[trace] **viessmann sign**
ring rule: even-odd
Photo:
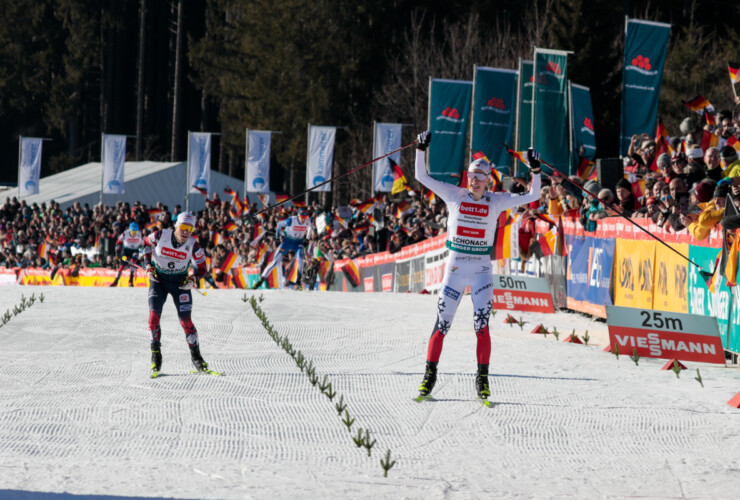
[[[667,359],[724,364],[725,360],[717,321],[715,317],[646,309],[622,307],[606,305],[607,321],[611,345],[613,350],[618,347],[620,353],[628,355],[636,351],[640,356]]]

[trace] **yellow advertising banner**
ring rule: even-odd
[[[645,241],[616,239],[614,265],[615,270],[614,289],[614,302],[615,306],[649,309],[653,308],[654,273],[656,257],[656,241]]]
[[[655,273],[653,293],[653,309],[676,312],[688,313],[688,264],[687,260],[664,246],[655,244]],[[685,243],[669,245],[683,255],[688,257],[689,251],[689,245]]]

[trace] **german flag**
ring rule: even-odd
[[[156,208],[152,208],[147,210],[147,214],[148,214],[150,218],[155,218],[164,213],[163,209]]]
[[[673,149],[668,139],[669,137],[666,128],[660,118],[658,124],[656,131],[656,137],[655,141],[656,145],[655,150],[656,150],[654,159],[650,167],[651,171],[658,171],[657,162],[658,157],[663,153],[673,154]]]
[[[528,163],[526,159],[526,151],[516,151],[512,150],[507,147],[507,152],[515,158],[524,164],[528,166]]]
[[[712,274],[701,274],[705,279],[705,281],[710,292],[714,294],[718,288],[718,277],[722,273],[718,272],[720,265],[723,253],[721,248],[715,260],[714,270],[713,270]]]
[[[333,265],[332,261],[322,257],[319,261],[319,273],[320,281],[324,283],[328,283],[328,279],[330,278],[333,271]]]
[[[149,230],[158,228],[159,224],[159,222],[158,220],[155,220],[151,221],[144,226],[146,228],[145,229]]]
[[[269,274],[267,277],[268,288],[272,288],[274,289],[279,288],[279,266],[276,266]]]
[[[286,274],[286,282],[297,283],[299,278],[299,261],[295,257],[288,267]]]
[[[498,260],[512,257],[511,246],[512,248],[512,225],[514,221],[510,216],[511,210],[505,210],[499,214],[496,231],[494,239],[493,259]]]
[[[554,227],[549,230],[537,240],[537,244],[533,246],[533,251],[537,257],[544,257],[555,254],[557,247],[558,240],[557,227]]]
[[[578,167],[576,175],[584,181],[588,180],[595,171],[595,164],[593,161],[586,158],[582,158],[580,163]]]
[[[740,63],[729,62],[728,67],[730,78],[733,85],[739,81],[740,81]]]
[[[712,104],[703,95],[698,95],[688,101],[683,101],[685,106],[699,114],[703,114],[705,109],[710,112],[714,112],[714,108]]]
[[[727,145],[732,147],[738,152],[740,152],[740,141],[734,136],[730,136],[727,140]]]
[[[403,172],[397,163],[393,159],[389,157],[388,160],[389,161],[394,174],[394,180],[391,192],[392,195],[396,194],[408,189],[408,185],[407,181]]]
[[[737,282],[738,262],[738,257],[740,246],[740,239],[735,231],[726,231],[727,243],[729,249],[727,253],[727,257],[723,273],[726,281],[726,285],[730,287],[736,286]]]
[[[349,260],[341,269],[350,284],[355,288],[360,285],[360,272],[358,267],[353,260]]]
[[[716,126],[717,124],[715,116],[711,113],[709,111],[705,110],[704,112],[706,123],[711,126]]]
[[[216,246],[222,243],[223,243],[224,239],[220,233],[219,232],[215,232],[213,235],[213,242],[214,246]]]
[[[436,199],[436,195],[432,190],[428,190],[424,193],[424,197],[426,198],[428,204],[431,205]]]
[[[207,200],[208,196],[207,190],[201,188],[194,185],[191,187],[201,193]]]
[[[306,202],[304,201],[295,201],[294,199],[293,204],[294,206],[298,208],[305,208],[306,206]]]
[[[247,282],[243,274],[243,267],[233,269],[233,275],[234,283],[237,288],[244,289],[248,288]]]
[[[371,199],[358,203],[356,207],[360,212],[365,213],[366,213],[371,210],[376,206],[377,202],[375,198],[371,198]]]
[[[700,146],[705,153],[707,149],[711,147],[718,147],[719,141],[719,136],[713,133],[706,130],[703,130],[702,134],[702,138]]]
[[[224,189],[224,192],[232,197],[232,198],[237,196],[237,192],[232,189],[228,186],[227,185]]]
[[[38,245],[38,249],[37,250],[39,257],[47,259],[49,248],[49,246],[46,242],[42,242],[42,243]],[[99,238],[99,234],[98,236],[95,238]],[[96,246],[97,248],[97,243]]]
[[[395,215],[396,218],[399,219],[408,212],[414,209],[413,208],[407,201],[402,201],[398,206]]]
[[[229,251],[226,256],[222,264],[219,269],[224,273],[228,273],[231,269],[237,259],[237,255],[230,251]]]
[[[269,195],[267,194],[257,194],[258,198],[264,207],[267,207],[268,205],[268,201]]]
[[[237,229],[237,226],[235,222],[233,221],[229,221],[224,225],[224,229],[231,233]]]
[[[290,198],[290,196],[286,194],[276,194],[276,203],[278,204],[283,203],[289,200]]]
[[[266,255],[267,255],[269,247],[268,244],[263,241],[258,248],[257,251],[255,258],[256,262],[261,263]]]

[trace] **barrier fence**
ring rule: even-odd
[[[724,282],[711,294],[698,268],[621,218],[602,219],[596,231],[588,233],[574,219],[565,219],[563,224],[568,255],[531,259],[522,271],[520,262],[493,262],[492,266],[497,274],[526,274],[547,278],[556,306],[606,318],[606,305],[641,308],[713,316],[718,319],[723,346],[728,351],[740,353],[740,307],[736,307],[734,288],[727,287]],[[444,264],[448,251],[445,246],[446,233],[419,243],[405,247],[395,254],[383,252],[353,259],[360,273],[357,286],[343,271],[350,259],[337,260],[333,264],[333,280],[316,286],[322,290],[349,292],[437,293],[444,273]],[[20,270],[0,269],[0,284],[71,286],[110,286],[116,271],[108,269],[82,269],[77,273],[61,268],[52,281],[49,270],[29,268]],[[655,224],[643,219],[641,225],[710,273],[722,243],[720,231],[714,229],[707,240],[698,243],[687,233],[668,233]],[[240,283],[250,288],[259,278],[259,269],[255,267],[240,267],[232,270],[219,287],[234,288]],[[134,284],[138,287],[148,286],[146,277],[139,271]],[[119,286],[128,285],[128,271],[124,271]],[[541,222],[537,230],[543,232],[548,228]]]

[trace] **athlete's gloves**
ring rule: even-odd
[[[417,135],[417,149],[421,151],[425,151],[428,147],[431,141],[432,136],[431,131],[427,130]]]
[[[194,288],[195,282],[195,278],[192,276],[187,276],[182,282],[179,288],[182,290],[190,290]]]
[[[151,262],[147,264],[146,268],[146,272],[148,277],[150,281],[153,281],[158,282],[159,280],[159,276],[155,266],[154,266]]]
[[[529,165],[530,169],[533,174],[539,174],[541,171],[541,167],[539,159],[540,157],[540,153],[532,148],[530,147],[527,151],[527,161]]]

